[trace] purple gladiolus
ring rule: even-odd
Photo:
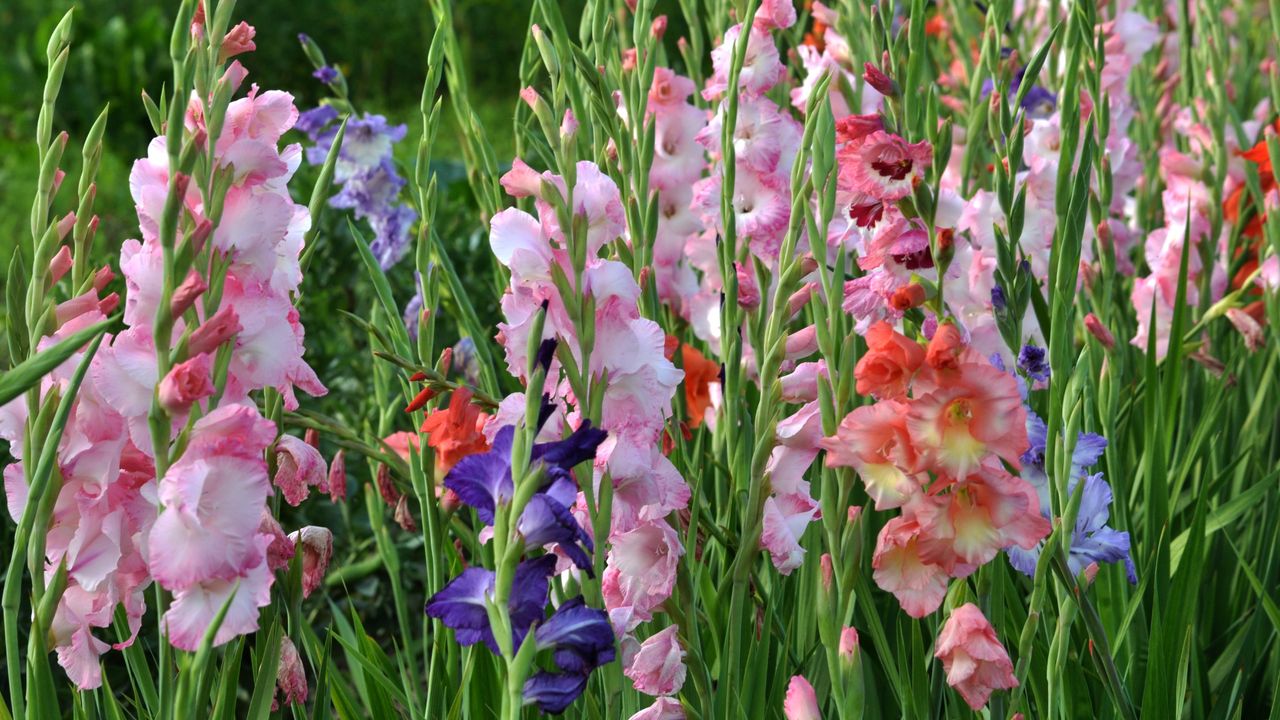
[[[522,691],[525,704],[534,704],[544,712],[555,714],[561,713],[579,697],[585,689],[588,676],[583,674],[555,673],[540,671],[527,680]]]
[[[606,611],[588,607],[582,597],[578,596],[562,604],[551,617],[539,626],[534,635],[539,650],[553,649],[556,666],[566,672],[586,674],[595,668],[611,662],[615,656],[615,636]]]
[[[494,592],[496,574],[484,568],[474,567],[465,570],[431,598],[426,607],[426,614],[439,619],[448,627],[454,629],[459,644],[468,645],[483,642],[496,654],[499,650],[489,622],[485,606]],[[555,556],[545,555],[534,559],[521,562],[515,571],[508,608],[512,624],[513,644],[518,646],[534,624],[541,620],[547,602],[549,589],[548,579],[555,569]]]

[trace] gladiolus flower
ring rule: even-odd
[[[869,352],[860,359],[855,368],[856,389],[859,394],[876,396],[882,398],[900,398],[906,394],[911,378],[925,360],[925,351],[919,344],[898,333],[887,322],[878,322],[870,327],[866,334]]]
[[[212,359],[208,354],[199,354],[173,367],[160,382],[158,389],[158,395],[161,406],[171,413],[176,414],[184,413],[194,403],[213,394],[214,390],[211,377]]]
[[[420,431],[426,435],[426,444],[435,451],[437,473],[447,473],[464,457],[488,450],[489,445],[482,431],[489,417],[471,403],[472,392],[463,386],[453,392],[448,408],[435,410],[424,421]]]
[[[711,407],[711,384],[720,382],[720,364],[708,359],[696,348],[687,344],[681,344],[681,364],[685,374],[684,381],[684,391],[689,427],[696,428],[704,422],[707,410]]]
[[[685,681],[686,669],[683,660],[685,653],[677,638],[678,627],[672,625],[657,633],[644,641],[637,652],[625,662],[624,674],[632,680],[637,691],[654,696],[665,696],[677,694]]]
[[[948,684],[957,690],[972,709],[978,711],[984,707],[993,690],[1014,688],[1018,686],[1008,654],[1000,643],[994,630],[979,608],[970,602],[953,611],[939,634],[935,656],[941,660],[946,671]]]

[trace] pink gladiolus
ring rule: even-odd
[[[637,652],[630,659],[625,661],[624,674],[632,680],[637,691],[654,696],[668,696],[677,694],[685,681],[686,670],[683,660],[685,654],[677,638],[678,627],[672,625],[657,633],[644,641]]]
[[[256,32],[253,27],[242,21],[230,30],[223,39],[219,57],[221,62],[240,54],[253,51],[256,47],[253,41]]]
[[[900,516],[890,520],[880,532],[872,561],[874,580],[879,587],[894,594],[905,612],[912,617],[921,618],[937,609],[946,595],[948,579],[946,572],[941,567],[928,563],[921,558],[918,541],[920,529],[916,521]]]
[[[340,449],[335,455],[329,466],[329,471],[326,484],[331,501],[336,503],[345,500],[347,491],[347,479],[345,465],[345,450]]]
[[[932,149],[926,141],[910,144],[900,137],[884,131],[876,131],[858,143],[840,151],[840,174],[842,183],[852,191],[882,201],[894,201],[910,195],[915,186],[923,177],[923,172],[932,164]]]
[[[984,707],[993,690],[1014,688],[1018,685],[1009,656],[999,641],[993,628],[977,606],[968,603],[953,610],[938,637],[935,657],[941,659],[947,674],[947,682],[959,692],[969,706],[976,711]]]
[[[787,720],[821,720],[821,715],[815,691],[810,683],[803,676],[797,675],[792,677],[789,683],[783,706],[783,714]]]
[[[840,659],[846,662],[852,662],[857,656],[860,651],[860,643],[858,631],[854,627],[848,626],[842,629],[839,642],[838,653]]]

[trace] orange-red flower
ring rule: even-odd
[[[427,444],[435,451],[437,470],[442,473],[447,472],[461,459],[469,455],[486,451],[490,448],[482,430],[488,416],[471,403],[472,393],[466,388],[459,388],[453,392],[448,408],[436,410],[429,414],[420,430],[427,435]]]
[[[880,321],[870,327],[865,336],[869,347],[867,354],[860,359],[855,368],[856,390],[860,395],[873,395],[887,399],[900,398],[906,395],[912,377],[925,360],[925,351],[920,345],[897,332],[886,322]]]
[[[681,344],[681,362],[685,375],[684,382],[686,406],[689,417],[688,426],[695,429],[704,421],[706,412],[711,405],[710,384],[719,382],[720,372],[719,364],[705,357],[696,348],[686,344]]]

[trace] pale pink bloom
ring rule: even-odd
[[[924,171],[932,164],[932,148],[926,141],[909,144],[902,138],[884,131],[877,131],[855,146],[840,153],[840,174],[842,183],[853,191],[883,201],[898,200],[912,193],[916,184],[922,180]]]
[[[650,184],[652,189],[662,192],[687,188],[700,178],[707,165],[706,153],[703,146],[698,141],[707,122],[706,113],[690,104],[678,104],[673,106],[659,105],[653,113],[655,129],[654,154],[650,172]]]
[[[795,24],[797,17],[794,0],[762,0],[754,20],[755,27],[766,29],[786,29]]]
[[[607,458],[611,471],[614,490],[611,525],[611,533],[626,533],[645,522],[661,520],[672,512],[686,508],[691,496],[690,489],[675,467],[661,452],[659,439],[655,437],[648,445],[627,442],[622,453],[616,443],[613,447],[600,446],[600,456],[609,451]]]
[[[308,597],[323,584],[324,578],[333,550],[333,534],[327,528],[315,526],[306,526],[288,536],[295,546],[302,551],[302,580],[303,598]]]
[[[274,577],[265,560],[265,551],[271,540],[269,536],[259,535],[254,540],[260,561],[238,576],[227,579],[210,579],[176,591],[173,602],[164,617],[164,627],[168,640],[173,646],[183,650],[195,651],[202,641],[205,633],[228,600],[232,600],[223,621],[214,639],[214,646],[224,644],[237,636],[255,632],[258,628],[259,608],[270,603],[270,590]]]
[[[328,473],[326,463],[318,450],[301,439],[288,434],[279,436],[276,444],[275,455],[277,469],[274,479],[274,485],[281,490],[286,501],[291,505],[296,506],[306,499],[312,486],[324,491]]]
[[[618,188],[614,181],[594,163],[589,161],[579,161],[576,166],[577,177],[573,191],[573,208],[574,214],[585,218],[587,227],[587,258],[593,258],[605,244],[623,236],[626,230],[626,216]],[[545,234],[564,245],[564,236],[560,228],[557,215],[549,205],[539,201],[539,218]],[[563,177],[546,172],[542,177],[558,188],[564,196],[565,184]]]
[[[1014,675],[1011,660],[998,638],[994,629],[978,607],[970,602],[953,611],[938,636],[935,657],[941,659],[947,674],[947,682],[959,692],[969,706],[976,711],[984,707],[993,690],[1017,687],[1018,682]]]
[[[775,568],[783,575],[788,575],[803,564],[805,550],[799,543],[808,524],[820,516],[819,504],[810,496],[806,487],[804,491],[772,496],[765,501],[763,512],[763,527],[760,544],[768,550]]]
[[[686,716],[682,706],[678,700],[666,697],[661,697],[648,707],[632,715],[628,720],[685,720]]]
[[[677,694],[685,681],[686,670],[683,658],[685,654],[677,638],[678,626],[671,625],[645,640],[630,658],[624,658],[624,674],[632,680],[637,691],[653,696],[668,696]]]
[[[775,493],[807,492],[808,484],[803,479],[805,473],[817,455],[823,438],[821,413],[819,403],[815,400],[807,403],[794,413],[778,422],[776,429],[777,444],[772,452],[765,469],[770,479],[771,487]]]
[[[679,75],[669,68],[665,67],[655,67],[654,76],[648,95],[649,111],[659,113],[661,108],[671,108],[687,106],[687,101],[696,89],[696,85],[687,77]]]
[[[800,674],[792,677],[789,683],[783,706],[783,714],[787,720],[821,720],[821,715],[815,691],[811,684]]]
[[[900,516],[891,519],[881,530],[873,556],[873,579],[880,588],[894,594],[904,611],[913,618],[921,618],[937,609],[946,595],[948,578],[944,569],[921,560],[918,544],[919,527],[915,520]]]
[[[1131,295],[1131,300],[1136,312],[1137,329],[1130,343],[1145,352],[1149,345],[1151,332],[1155,332],[1155,348],[1157,359],[1162,360],[1167,353],[1174,312],[1174,299],[1167,296],[1160,285],[1158,277],[1153,276],[1146,278],[1136,278]],[[1154,329],[1150,326],[1153,319],[1155,323]],[[1151,314],[1154,308],[1154,318]]]
[[[738,174],[735,182],[733,205],[739,237],[748,239],[753,254],[767,261],[776,260],[790,217],[790,199],[786,181],[774,175],[761,175],[748,172]]]
[[[280,648],[281,655],[279,660],[276,684],[285,704],[305,704],[308,694],[308,686],[304,667],[298,651],[288,635],[282,637]],[[273,698],[273,712],[279,709],[278,698]]]
[[[613,545],[608,554],[606,569],[602,578],[602,591],[606,605],[617,631],[626,632],[642,621],[650,619],[653,613],[670,595],[674,587],[678,562],[684,551],[677,534],[664,520],[644,522],[633,530],[611,538]]]
[[[856,408],[842,420],[834,436],[824,439],[821,445],[827,450],[826,463],[832,467],[855,467],[878,511],[900,507],[919,490],[919,458],[912,444],[906,421],[910,407],[907,403],[891,400],[883,400],[872,405]]]
[[[793,371],[780,378],[782,393],[781,399],[785,402],[792,403],[804,403],[813,401],[818,398],[818,383],[820,379],[825,380],[828,376],[825,360],[820,359],[815,362],[806,362],[798,364]]]
[[[803,134],[803,129],[797,121],[783,112],[766,96],[745,100],[739,104],[733,142],[738,168],[745,167],[762,174],[777,174],[783,179],[788,177]],[[697,139],[712,155],[718,158],[722,148],[723,119],[726,107],[723,102],[719,110],[698,134]]]
[[[211,375],[212,359],[209,354],[202,353],[174,366],[161,381],[157,390],[160,404],[171,413],[181,414],[186,412],[192,404],[212,395],[214,391]]]
[[[282,393],[287,411],[298,407],[294,390],[295,385],[314,397],[328,392],[302,356],[304,352],[304,331],[298,311],[287,296],[239,282],[235,276],[228,276],[224,290],[224,308],[230,305],[234,310],[240,326],[228,375],[228,397],[241,397],[250,391],[271,386]]]
[[[785,73],[774,39],[766,30],[754,26],[749,32],[745,57],[738,79],[743,98],[758,97],[766,92],[781,80]],[[743,28],[739,23],[726,31],[720,45],[712,51],[713,75],[708,79],[702,94],[705,100],[713,100],[722,96],[727,89],[730,69],[735,51],[735,46]]]

